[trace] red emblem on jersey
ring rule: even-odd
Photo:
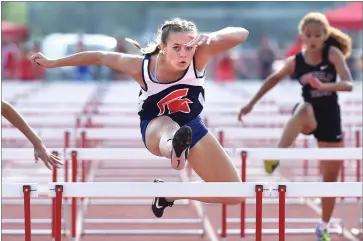
[[[188,90],[186,87],[185,89],[181,89],[173,91],[163,98],[157,103],[157,105],[160,111],[158,115],[159,116],[163,115],[165,113],[166,107],[167,107],[169,111],[169,115],[177,112],[190,113],[190,109],[189,104],[193,102],[187,98],[182,99],[184,98],[183,97],[187,96]]]

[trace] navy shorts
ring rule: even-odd
[[[198,116],[192,120],[185,123],[177,123],[181,126],[185,125],[190,127],[192,130],[192,137],[191,148],[208,133],[208,130],[204,124],[200,116]],[[140,123],[140,127],[143,141],[146,148],[146,139],[145,134],[146,136],[146,130],[148,125],[151,120],[142,120]]]

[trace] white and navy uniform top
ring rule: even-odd
[[[201,73],[196,70],[194,65],[195,59],[193,59],[188,67],[180,78],[168,83],[160,83],[152,72],[150,72],[150,65],[151,55],[145,55],[142,66],[142,74],[145,88],[141,88],[138,98],[139,113],[140,121],[147,120],[151,120],[159,116],[168,116],[181,126],[199,116],[203,109],[204,103],[204,92],[205,70]]]

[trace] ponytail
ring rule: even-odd
[[[325,44],[330,45],[328,46],[333,46],[337,48],[342,52],[345,57],[349,57],[351,53],[352,47],[352,42],[350,37],[349,36],[338,29],[333,27],[329,27],[329,36],[325,42]]]
[[[140,44],[136,41],[132,39],[128,38],[125,38],[125,40],[133,45],[140,50],[143,55],[151,55],[158,54],[160,51],[159,45],[155,43],[151,43],[146,46],[147,47],[142,48]]]

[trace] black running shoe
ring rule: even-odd
[[[156,197],[153,199],[152,206],[152,210],[155,216],[159,218],[161,218],[163,215],[164,211],[166,207],[172,207],[174,203],[174,200],[173,202],[169,202],[163,197]],[[155,179],[154,182],[164,182],[163,180],[159,179]]]
[[[177,170],[181,170],[184,168],[187,158],[192,140],[192,129],[188,126],[181,126],[174,135],[172,142],[171,160],[171,164],[173,168]]]

